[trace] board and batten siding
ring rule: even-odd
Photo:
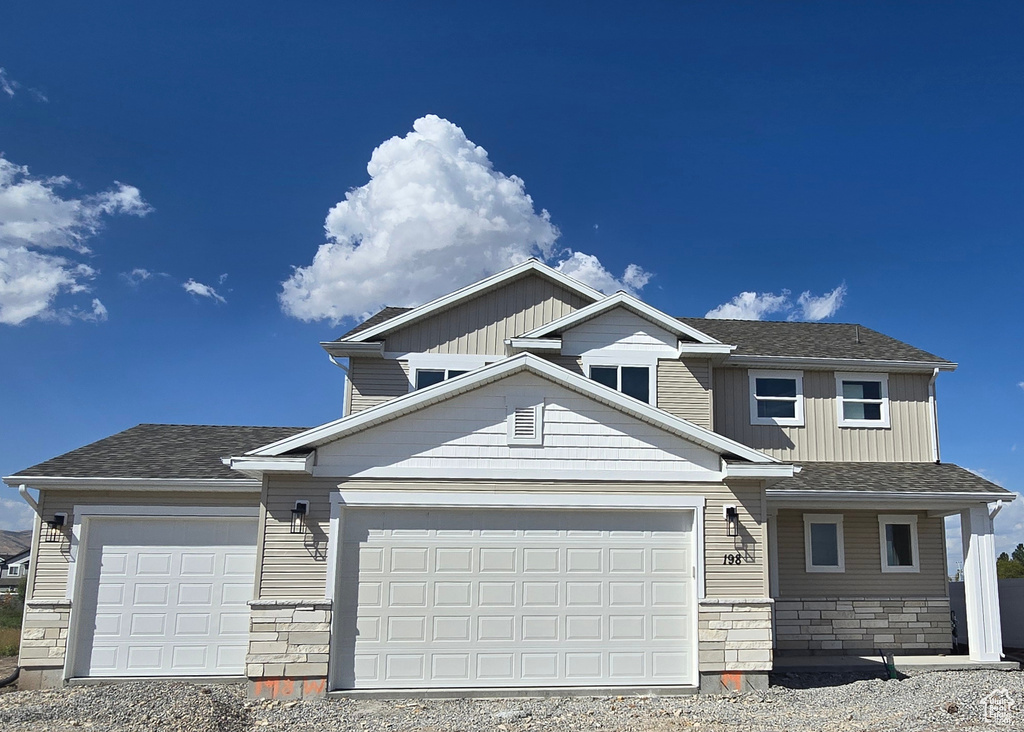
[[[778,510],[777,529],[779,599],[865,597],[945,597],[947,593],[946,557],[943,539],[944,523],[943,518],[929,518],[925,512],[884,511],[885,514],[909,513],[917,516],[920,572],[882,573],[881,568],[880,532],[877,511],[843,511],[845,572],[838,573],[806,572],[803,510]],[[839,513],[833,510],[823,509],[805,513]]]
[[[348,376],[351,390],[350,399],[350,414],[354,414],[408,393],[410,385],[408,364],[404,361],[390,359],[350,358]]]
[[[590,300],[582,297],[541,276],[529,275],[514,280],[501,287],[393,332],[386,337],[385,351],[397,353],[435,353],[505,355],[505,339],[518,336],[590,304]]]
[[[801,461],[904,462],[929,462],[933,460],[928,385],[931,374],[905,373],[889,373],[890,428],[851,428],[838,426],[835,373],[830,371],[803,370],[804,426],[751,425],[749,377],[746,368],[719,367],[714,369],[714,425],[719,433],[780,459]]]
[[[493,492],[558,492],[608,494],[662,493],[704,496],[706,501],[704,520],[705,587],[708,598],[762,598],[767,596],[761,489],[757,483],[711,484],[610,482],[502,481],[390,481],[353,479],[340,481],[340,489],[385,490]],[[289,533],[291,508],[297,500],[309,500],[314,538],[324,543],[329,530],[330,496],[339,486],[339,479],[305,478],[273,476],[268,479],[265,491],[267,510],[263,516],[265,543],[260,547],[258,559],[259,572],[257,585],[260,599],[287,598],[313,599],[325,596],[327,575],[326,542],[321,553],[312,548],[313,539]],[[728,536],[722,509],[727,504],[737,505],[740,517],[740,535],[739,539]],[[743,553],[743,562],[739,565],[724,564],[724,554]]]
[[[580,471],[606,471],[610,476],[662,471],[678,474],[680,480],[720,472],[719,454],[623,412],[533,374],[520,373],[460,395],[321,447],[318,451],[316,474],[326,476],[397,478],[427,476],[462,477],[466,474],[448,471],[479,471],[479,477],[517,478],[527,469],[572,479]],[[508,395],[543,405],[543,445],[507,444]]]
[[[707,359],[686,359],[682,360],[660,359],[657,366],[657,403],[659,408],[708,429],[712,428],[711,366]]]
[[[116,506],[255,507],[259,504],[259,492],[255,490],[251,493],[221,493],[198,491],[168,493],[164,492],[135,492],[92,490],[88,491],[44,490],[40,492],[39,505],[43,517],[50,517],[59,512],[67,513],[69,524],[65,533],[70,534],[70,526],[75,520],[73,507],[88,505]],[[33,549],[29,585],[29,599],[62,599],[66,596],[70,558],[70,548],[67,539],[61,542],[40,541],[39,520],[37,516],[33,542]]]

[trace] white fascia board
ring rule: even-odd
[[[351,507],[454,508],[559,509],[615,510],[628,509],[672,510],[677,509],[704,509],[706,499],[700,495],[657,494],[601,494],[581,492],[576,493],[464,491],[450,491],[368,490],[342,488],[331,495],[331,503]]]
[[[1000,500],[1005,501],[1014,500],[1017,495],[1010,493],[932,492],[863,491],[807,490],[766,489],[766,497],[776,505],[783,503],[793,503],[799,506],[805,505],[810,501],[838,501],[854,503],[866,503],[870,504],[885,501],[905,503],[945,503],[954,502],[985,503]]]
[[[716,344],[720,342],[704,333],[680,321],[628,294],[620,291],[586,307],[582,308],[522,335],[523,338],[539,338],[558,331],[563,331],[606,312],[616,307],[623,307],[673,333],[692,338],[702,344]]]
[[[680,356],[729,356],[738,346],[721,343],[696,343],[682,342],[678,345]]]
[[[19,484],[25,484],[32,488],[55,490],[120,490],[143,491],[209,491],[232,492],[258,492],[262,488],[259,480],[241,479],[141,478],[77,477],[27,476],[8,476],[3,479],[6,484],[13,487]]]
[[[561,353],[562,342],[560,338],[517,338],[505,339],[505,344],[513,354],[523,352]]]
[[[724,471],[726,478],[753,478],[780,479],[793,477],[798,471],[797,467],[791,464],[765,464],[747,463],[743,464],[733,463],[726,463]]]
[[[289,456],[263,457],[242,456],[226,458],[225,462],[230,468],[248,475],[258,475],[264,473],[297,473],[312,474],[315,461],[315,452],[311,452],[306,456]]]
[[[329,354],[336,357],[358,357],[383,358],[384,341],[365,342],[328,341],[326,342],[320,342],[320,346]]]
[[[396,398],[376,406],[245,453],[250,456],[278,456],[293,450],[320,445],[411,412],[518,372],[528,371],[599,401],[721,454],[727,453],[755,463],[781,463],[778,459],[632,398],[529,353],[523,353],[483,367],[463,375]]]
[[[947,362],[927,362],[892,360],[859,359],[747,355],[731,355],[725,361],[725,365],[764,367],[798,368],[802,367],[846,370],[859,369],[882,372],[931,372],[935,370],[951,372],[956,370],[959,364]]]
[[[531,271],[553,280],[562,286],[590,300],[597,300],[603,297],[602,293],[534,259],[531,259],[454,292],[429,302],[354,335],[343,342],[357,342],[366,341],[403,326],[435,312],[476,296],[485,291],[496,287],[509,280]]]

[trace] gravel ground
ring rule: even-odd
[[[778,675],[768,693],[732,696],[646,697],[560,697],[545,699],[377,701],[337,699],[303,702],[247,701],[241,685],[196,685],[184,683],[135,682],[109,686],[74,687],[60,690],[0,694],[0,731],[19,732],[51,730],[225,732],[284,730],[319,732],[406,730],[412,732],[482,731],[493,732],[602,730],[616,732],[664,732],[681,729],[690,732],[753,732],[783,730],[790,732],[925,730],[1024,730],[1024,673],[975,671],[925,673],[900,680],[856,679],[848,675]],[[1016,704],[1009,719],[999,725],[985,722],[981,700],[990,691],[1006,688]]]

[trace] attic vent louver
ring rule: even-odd
[[[509,409],[507,429],[508,445],[542,445],[542,406],[538,405],[531,406],[514,406]]]

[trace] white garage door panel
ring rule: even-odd
[[[381,688],[499,686],[673,685],[694,683],[695,621],[691,511],[654,512],[461,510],[431,511],[348,509],[346,515],[341,556],[339,597],[352,601],[340,608],[337,635],[340,649],[338,685],[344,688]]]
[[[75,667],[75,676],[155,676],[242,675],[248,639],[249,600],[252,596],[255,566],[256,520],[232,518],[200,519],[187,518],[161,519],[128,517],[113,519],[91,518],[85,542],[80,619]]]

